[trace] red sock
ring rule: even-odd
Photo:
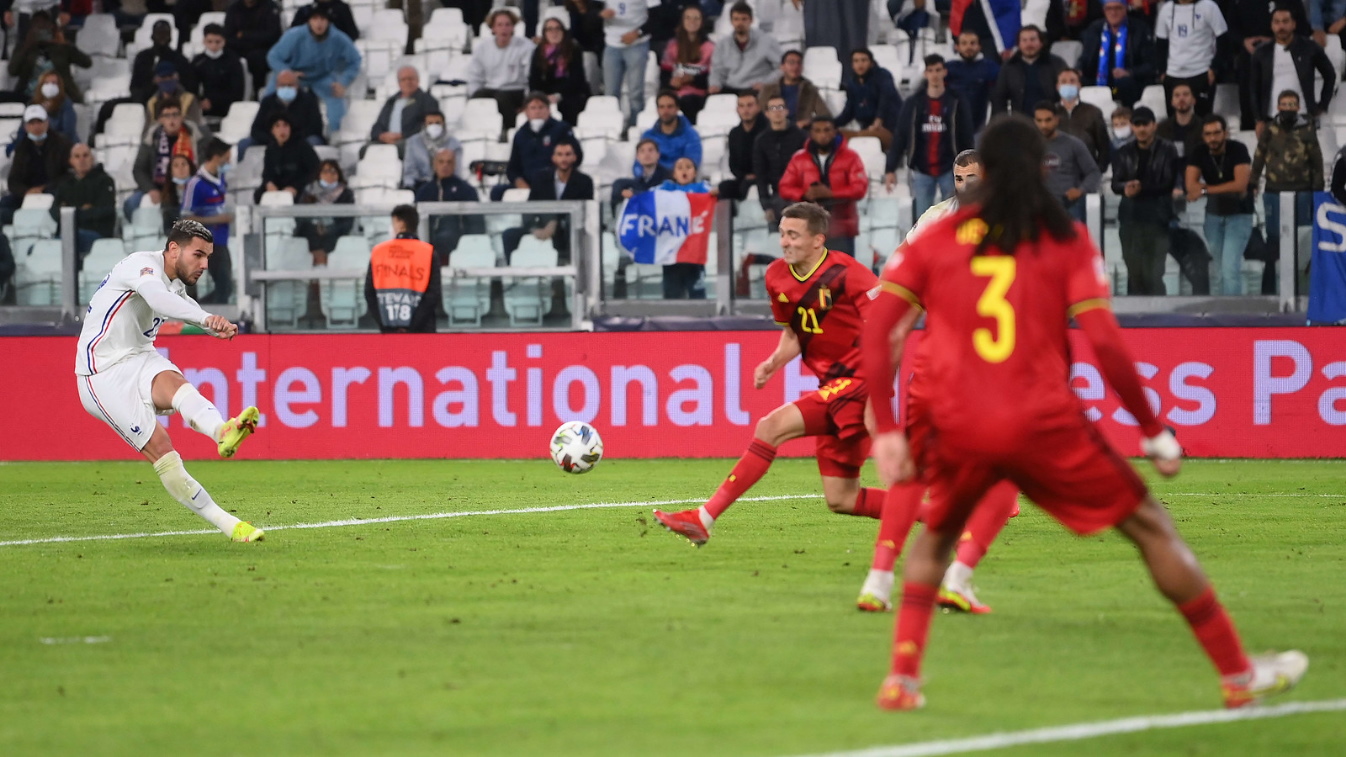
[[[857,494],[857,498],[852,510],[849,514],[855,516],[867,517],[875,519],[881,519],[886,496],[886,490],[875,488],[861,488]]]
[[[1221,675],[1228,676],[1243,674],[1249,670],[1250,664],[1244,652],[1238,635],[1229,616],[1214,594],[1213,588],[1208,587],[1201,595],[1177,607],[1190,625],[1197,639]]]
[[[884,500],[883,510],[874,557],[871,567],[875,570],[892,571],[897,558],[901,553],[906,539],[915,521],[925,490],[925,485],[917,483],[896,484],[889,489]]]
[[[938,586],[905,582],[895,632],[892,666],[892,674],[919,678],[921,660],[927,642],[932,615],[938,592]]]
[[[1008,481],[1002,481],[990,489],[979,502],[969,519],[957,548],[957,561],[971,568],[976,567],[1007,522],[1017,502],[1018,492],[1016,485]]]
[[[759,481],[769,468],[776,455],[776,448],[758,439],[753,439],[744,455],[740,459],[726,479],[705,506],[707,511],[713,518],[717,518],[738,498]]]

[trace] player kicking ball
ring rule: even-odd
[[[768,266],[764,279],[776,322],[784,328],[776,350],[754,371],[754,385],[758,390],[797,355],[819,379],[819,389],[776,409],[759,421],[748,449],[710,500],[700,508],[671,513],[654,510],[654,516],[666,529],[681,535],[699,547],[709,540],[715,519],[765,475],[782,443],[803,436],[816,437],[816,455],[826,502],[832,512],[878,518],[883,508],[885,490],[860,487],[859,476],[871,446],[864,421],[867,386],[859,371],[859,338],[878,278],[850,255],[829,251],[824,244],[831,216],[814,203],[801,202],[784,209],[780,226],[780,244],[783,256]]]
[[[1162,476],[1177,475],[1183,450],[1153,414],[1110,306],[1108,281],[1099,252],[1046,187],[1041,171],[1047,147],[1033,124],[1013,116],[990,125],[982,136],[983,184],[974,204],[938,222],[907,247],[899,264],[885,269],[883,288],[864,331],[864,368],[873,381],[876,463],[886,480],[909,480],[919,474],[932,488],[924,529],[911,546],[904,567],[903,596],[896,624],[891,670],[876,699],[882,709],[907,710],[923,706],[920,671],[938,588],[952,549],[979,499],[996,484],[1008,479],[1059,522],[1081,535],[1114,528],[1135,544],[1159,591],[1176,606],[1220,675],[1225,706],[1238,708],[1291,689],[1307,671],[1308,657],[1298,650],[1248,658],[1232,621],[1166,510],[1150,493],[1131,465],[1106,444],[1069,386],[1068,320],[1074,319],[1090,343],[1104,375],[1142,430],[1142,450]],[[927,310],[927,333],[922,348],[929,395],[899,430],[891,408],[894,355],[894,330],[912,306]]]
[[[75,367],[80,398],[85,410],[108,425],[151,462],[166,490],[185,507],[202,517],[236,542],[262,541],[264,532],[221,509],[203,487],[188,474],[165,429],[156,420],[156,415],[182,414],[192,428],[216,441],[220,457],[231,458],[245,439],[257,429],[258,408],[249,406],[238,416],[225,422],[218,409],[187,382],[179,369],[155,350],[154,341],[159,328],[166,320],[178,320],[200,326],[219,339],[232,339],[238,328],[222,316],[207,313],[184,292],[187,285],[196,283],[206,270],[213,247],[213,234],[198,222],[185,220],[173,224],[165,250],[132,253],[116,264],[91,299],[81,333]]]

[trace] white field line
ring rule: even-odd
[[[1143,716],[1010,732],[1003,732],[958,739],[921,742],[817,755],[813,757],[928,757],[996,750],[1029,744],[1054,743],[1153,730],[1285,717],[1293,715],[1346,710],[1346,699],[1294,702],[1274,706],[1224,710],[1196,711],[1166,715]]]
[[[680,499],[670,500],[597,503],[526,508],[452,512],[366,518],[354,518],[322,522],[292,524],[288,525],[264,525],[265,531],[276,531],[289,529],[314,529],[425,520],[432,520],[478,516],[529,514],[595,509],[658,506],[704,503],[704,499]],[[82,536],[60,536],[0,541],[0,547],[7,547],[54,543],[118,540],[191,535],[218,534],[217,529],[200,529],[194,530],[151,532]],[[820,494],[741,497],[740,502],[762,502],[822,498]]]

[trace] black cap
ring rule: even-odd
[[[1141,106],[1134,110],[1131,117],[1131,123],[1136,124],[1148,124],[1155,123],[1156,120],[1154,112],[1149,107]]]

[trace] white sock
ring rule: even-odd
[[[894,582],[894,575],[893,571],[883,571],[871,568],[864,584],[864,590],[886,599],[891,598],[892,590]]]
[[[702,524],[706,529],[710,529],[713,525],[715,521],[715,517],[711,516],[704,505],[698,508],[698,512],[699,518]]]
[[[172,407],[185,418],[192,428],[218,442],[218,435],[225,422],[219,411],[210,401],[205,399],[193,385],[184,383],[175,394],[172,400]]]
[[[954,561],[946,571],[943,580],[943,585],[955,590],[964,591],[971,587],[971,580],[974,569],[958,561]]]
[[[241,521],[219,507],[204,488],[187,473],[179,453],[172,451],[154,463],[154,468],[165,488],[175,499],[190,510],[195,512],[227,535],[231,535],[235,525]]]

